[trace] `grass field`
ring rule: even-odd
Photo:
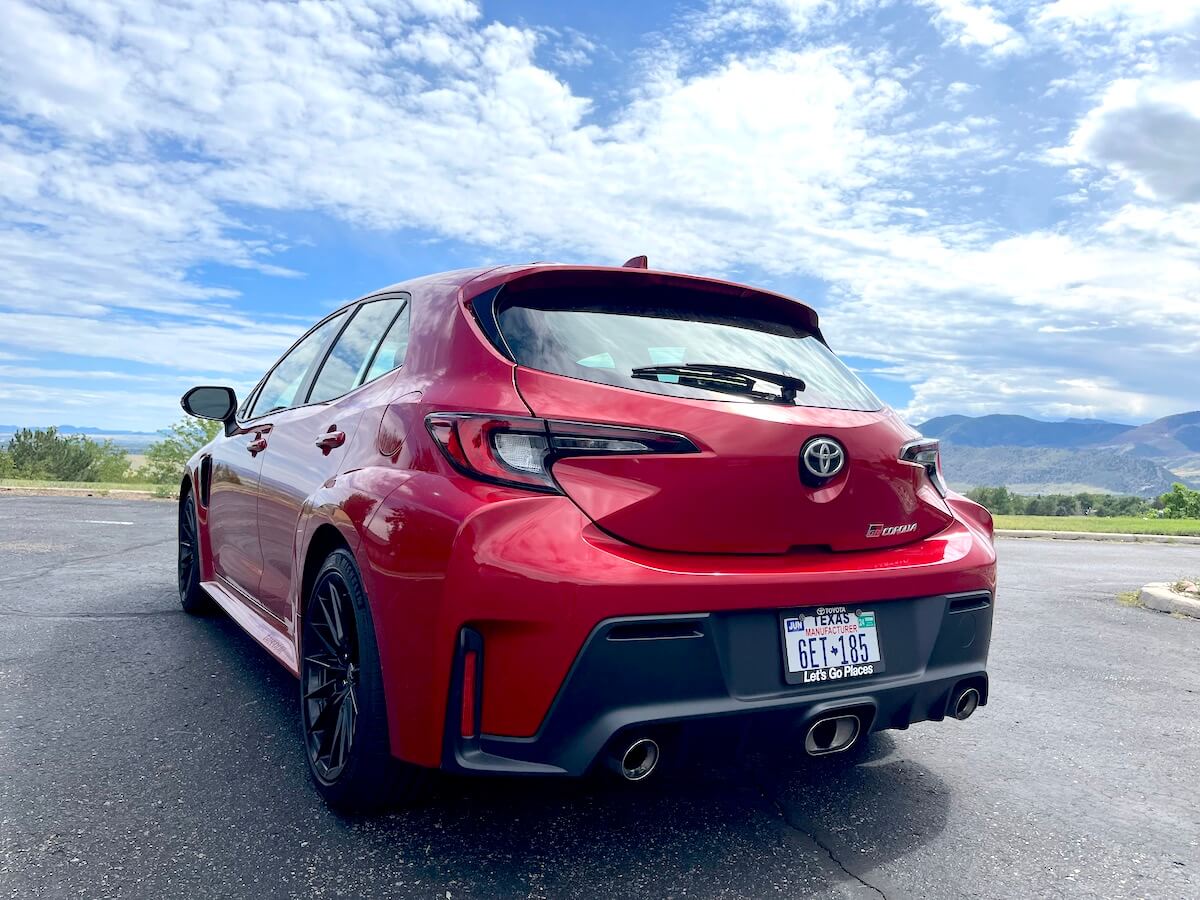
[[[1120,533],[1200,536],[1200,519],[1146,519],[1134,517],[1058,516],[1028,516],[996,515],[995,528],[1002,529],[1071,531],[1103,533]]]

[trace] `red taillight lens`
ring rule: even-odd
[[[923,438],[906,443],[901,449],[899,459],[904,462],[919,466],[924,469],[930,481],[941,496],[946,497],[948,490],[942,475],[940,460],[940,444],[938,440]]]
[[[491,482],[549,492],[560,492],[550,473],[553,462],[564,457],[700,452],[692,441],[681,435],[637,428],[518,417],[500,417],[476,414],[436,413],[426,417],[427,429],[451,463],[466,474]]]
[[[460,724],[460,733],[463,738],[470,738],[476,735],[476,723],[478,667],[478,653],[474,650],[467,650],[463,656],[462,687],[462,700]]]

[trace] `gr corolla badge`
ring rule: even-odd
[[[643,779],[689,744],[757,741],[822,755],[849,749],[872,731],[969,715],[987,699],[986,663],[996,574],[990,517],[941,481],[937,446],[901,422],[829,351],[810,307],[778,295],[730,283],[642,269],[531,265],[446,273],[391,286],[332,313],[296,342],[240,404],[228,388],[196,387],[183,398],[188,413],[225,422],[224,432],[190,460],[179,507],[179,588],[185,610],[221,607],[299,679],[303,733],[313,781],[331,804],[360,811],[412,793],[427,769],[576,776],[605,763],[629,780]]]

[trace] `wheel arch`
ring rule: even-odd
[[[336,550],[344,549],[354,557],[353,550],[343,534],[336,526],[328,522],[322,522],[314,531],[306,547],[301,573],[301,580],[297,606],[298,619],[304,618],[304,606],[321,567],[330,554]]]

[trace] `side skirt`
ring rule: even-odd
[[[299,676],[297,649],[294,643],[274,626],[251,608],[233,592],[217,581],[204,581],[201,586],[235,622],[295,676]]]

